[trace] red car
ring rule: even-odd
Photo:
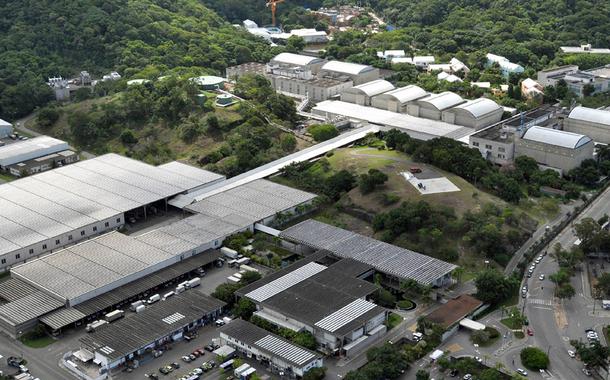
[[[202,356],[205,355],[205,351],[204,348],[197,348],[195,351],[199,353],[201,357]]]
[[[534,334],[532,330],[528,328],[527,331],[528,336],[533,336]]]

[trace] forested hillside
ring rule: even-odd
[[[610,47],[610,2],[606,0],[370,0],[371,6],[379,12],[386,22],[405,29],[395,32],[392,40],[406,48],[424,49],[434,53],[456,53],[460,51],[469,53],[484,49],[506,57],[516,62],[537,64],[552,59],[557,52],[560,45],[578,45],[587,42],[597,47]]]
[[[229,65],[252,60],[264,61],[272,55],[268,45],[255,39],[246,32],[235,29],[222,18],[196,0],[9,0],[0,2],[0,111],[2,117],[12,119],[26,114],[47,101],[52,95],[44,83],[47,77],[60,75],[66,77],[76,74],[84,69],[97,76],[115,70],[128,77],[153,64],[161,69],[198,66],[218,71]]]

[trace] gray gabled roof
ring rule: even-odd
[[[454,270],[458,266],[419,253],[383,242],[349,231],[314,220],[309,219],[287,229],[280,233],[280,237],[318,249],[324,249],[340,257],[354,259],[375,267],[378,271],[404,279],[412,279],[424,285],[430,284]]]

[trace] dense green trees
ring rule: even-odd
[[[367,357],[368,363],[357,371],[349,371],[345,377],[346,380],[367,380],[390,379],[397,379],[408,367],[408,363],[404,355],[399,346],[395,346],[390,344],[386,344],[380,347],[375,347],[367,351]]]
[[[375,190],[378,186],[382,185],[388,180],[388,176],[384,173],[376,169],[369,169],[368,173],[362,174],[360,175],[359,182],[360,191],[364,194],[367,194]]]
[[[506,277],[500,272],[494,269],[488,269],[479,273],[475,279],[475,284],[477,288],[476,297],[485,303],[498,304],[515,294],[519,286],[519,279],[516,277]]]
[[[105,1],[87,0],[82,1],[64,0],[45,2],[30,0],[19,1],[11,0],[0,3],[0,12],[3,16],[0,26],[0,113],[6,120],[23,116],[52,98],[52,91],[45,83],[48,77],[60,75],[67,78],[85,69],[98,77],[114,69],[128,78],[150,65],[164,70],[180,67],[205,67],[218,73],[229,65],[251,60],[264,61],[272,56],[272,49],[264,42],[243,31],[236,29],[196,0],[181,0],[173,2],[148,0],[109,0]]]
[[[313,137],[317,142],[321,142],[330,139],[339,135],[339,132],[335,126],[331,124],[317,124],[309,127],[307,130]]]
[[[537,370],[544,369],[548,368],[549,363],[549,359],[546,353],[538,348],[534,347],[527,347],[522,349],[520,353],[520,357],[521,361],[525,367],[531,370]]]

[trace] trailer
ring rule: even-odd
[[[248,369],[239,376],[240,380],[249,380],[256,371],[256,369],[252,367],[251,367]]]
[[[86,332],[93,332],[99,329],[108,324],[109,323],[105,320],[97,320],[93,322],[88,324],[87,323],[86,329],[85,327]]]
[[[247,257],[244,257],[237,260],[237,264],[241,266],[242,265],[246,265],[251,263],[251,259]]]
[[[227,361],[226,361],[219,365],[219,368],[225,371],[233,367],[234,361],[235,360],[231,359]]]
[[[105,315],[104,319],[109,323],[124,317],[124,313],[125,314],[123,310],[118,309],[116,310],[111,312]]]
[[[199,286],[201,283],[201,279],[200,277],[196,277],[187,282],[187,288],[193,288]]]
[[[238,367],[234,370],[234,376],[237,377],[238,377],[247,370],[252,367],[249,364],[245,363]]]
[[[254,272],[260,272],[255,268],[252,267],[248,265],[243,264],[245,265],[240,265],[240,270],[242,270]]]
[[[226,247],[222,247],[220,250],[222,254],[226,256],[231,259],[237,259],[238,257],[238,252],[230,248]]]
[[[144,305],[145,301],[143,300],[139,300],[130,304],[130,310],[135,312],[138,307],[142,305]]]
[[[240,279],[233,276],[228,276],[230,277],[227,277],[228,282],[233,283],[239,283],[240,281]]]

